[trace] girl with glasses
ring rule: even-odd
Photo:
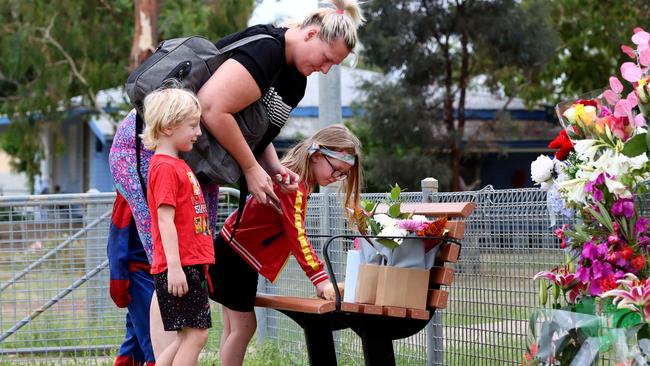
[[[280,175],[274,183],[274,192],[279,199],[278,205],[281,212],[250,197],[247,200],[244,213],[233,237],[231,235],[237,215],[236,211],[227,219],[215,243],[215,265],[211,266],[209,272],[214,288],[212,299],[222,304],[224,328],[221,340],[220,356],[222,365],[242,365],[246,348],[256,329],[256,320],[253,308],[259,274],[274,282],[291,254],[294,256],[315,288],[317,296],[324,297],[324,289],[331,284],[323,265],[310,244],[305,231],[305,219],[307,200],[315,185],[326,186],[337,181],[345,180],[339,189],[344,192],[342,203],[345,213],[358,206],[361,175],[360,153],[362,144],[344,125],[332,125],[320,130],[291,149],[282,160],[281,164],[299,175],[298,190],[293,192],[284,189]]]

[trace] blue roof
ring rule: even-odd
[[[506,110],[510,113],[512,120],[543,121],[553,121],[553,117],[548,114],[546,110],[535,110],[531,111],[523,109],[525,110]],[[495,120],[497,114],[500,110],[492,109],[465,109],[465,118],[468,120],[483,120],[488,121]],[[290,114],[291,117],[315,118],[319,116],[319,107],[315,106],[302,107],[298,106]],[[355,114],[352,107],[346,106],[342,106],[342,118],[351,118],[355,116]],[[365,112],[363,108],[358,108],[356,115],[363,115]],[[456,113],[457,118],[457,110]]]

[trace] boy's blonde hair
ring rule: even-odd
[[[154,91],[147,95],[144,100],[144,117],[145,127],[141,135],[142,141],[146,149],[154,150],[158,146],[160,138],[166,129],[173,129],[177,128],[186,120],[200,118],[201,112],[201,108],[198,100],[194,93],[186,89],[174,88],[162,88]]]
[[[358,39],[357,34],[357,30],[365,21],[360,8],[358,1],[354,0],[328,0],[330,7],[318,9],[305,18],[300,25],[301,29],[314,25],[320,27],[318,35],[320,39],[330,44],[340,38],[343,39],[349,51],[354,51]]]
[[[281,164],[298,174],[301,180],[312,182],[314,178],[313,172],[310,168],[310,158],[309,147],[315,143],[322,147],[332,150],[339,151],[344,151],[356,156],[355,163],[350,169],[344,184],[340,184],[339,192],[345,191],[344,208],[353,208],[358,207],[360,191],[360,187],[362,179],[361,158],[361,144],[358,138],[353,134],[344,126],[340,124],[335,124],[326,127],[318,131],[310,137],[302,141],[289,150],[281,161]]]

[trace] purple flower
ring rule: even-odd
[[[613,274],[612,268],[611,264],[606,262],[594,261],[592,264],[591,268],[592,272],[592,279],[596,279],[608,277]]]
[[[601,113],[600,112],[600,117],[605,117],[611,115],[612,113],[608,108],[607,106],[602,106]]]
[[[594,189],[595,182],[593,181],[589,181],[585,184],[584,191],[587,193],[592,193]]]
[[[632,199],[626,198],[621,198],[616,201],[612,206],[611,212],[615,215],[620,216],[624,216],[628,218],[632,217],[635,213],[634,206]]]
[[[587,283],[590,279],[590,269],[586,267],[580,266],[579,265],[576,269],[576,274],[582,283]]]
[[[641,233],[645,233],[648,229],[648,225],[650,222],[646,217],[643,216],[638,218],[635,224],[635,235],[637,235]]]
[[[599,174],[595,181],[594,181],[596,185],[601,185],[605,183],[605,177],[603,173]]]
[[[603,194],[602,190],[595,188],[593,190],[593,196],[594,200],[598,202],[602,202],[604,198],[604,194]]]
[[[594,245],[592,241],[589,241],[584,244],[582,252],[582,257],[594,261],[600,259],[604,259],[608,251],[608,247],[606,243],[603,243],[598,245]]]

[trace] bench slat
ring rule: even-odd
[[[428,310],[416,309],[415,309],[410,308],[406,309],[406,317],[409,318],[425,320],[429,320],[430,316],[430,314]]]
[[[430,269],[430,273],[429,286],[441,285],[450,286],[452,283],[454,278],[454,274],[455,270],[453,268],[443,267],[434,267]]]
[[[358,313],[360,312],[360,305],[362,304],[346,302],[341,302],[341,310],[345,312]]]
[[[448,237],[461,241],[464,237],[465,225],[465,222],[461,221],[448,221],[445,226],[445,227],[448,231]]]
[[[369,304],[359,304],[359,312],[361,313],[377,315],[382,315],[383,311],[383,310],[382,306]]]
[[[406,317],[407,309],[405,308],[389,306],[384,306],[383,309],[383,315],[387,316],[404,318]]]
[[[335,311],[336,307],[335,301],[313,298],[291,297],[287,296],[262,294],[258,293],[255,300],[255,306],[262,307],[271,308],[279,310],[295,311],[299,312],[317,314],[322,314]]]
[[[429,308],[439,309],[446,308],[447,304],[448,296],[448,292],[443,290],[429,290],[427,303]]]
[[[456,217],[461,217],[466,218],[472,213],[476,206],[476,203],[470,202],[447,202],[445,203],[402,203],[400,206],[402,213],[413,213],[419,215],[441,217],[441,216]],[[375,212],[378,213],[387,213],[389,206],[385,204],[379,204]]]
[[[453,243],[445,243],[438,254],[437,259],[441,261],[455,263],[458,259],[460,251],[460,245]]]

